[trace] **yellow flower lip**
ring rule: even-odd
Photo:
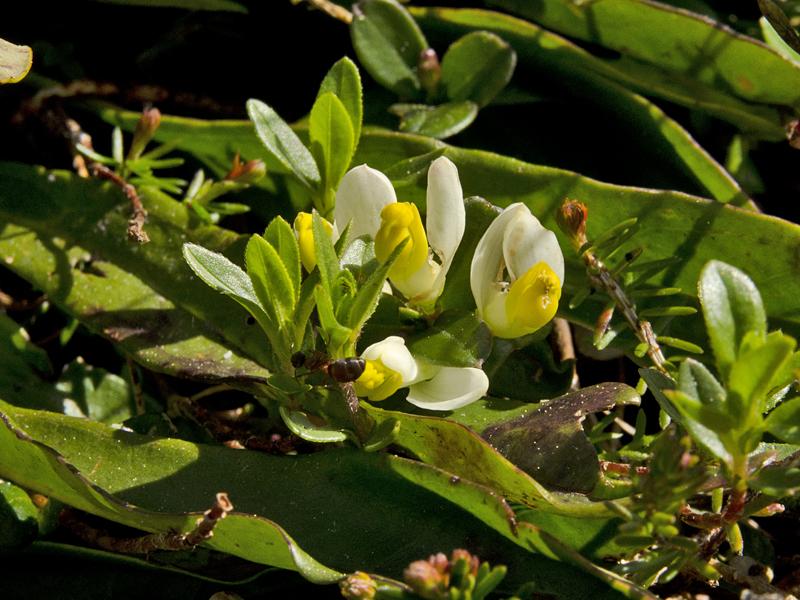
[[[426,262],[428,255],[428,240],[417,207],[412,203],[400,203],[396,202],[386,205],[381,211],[381,225],[375,237],[375,255],[380,262],[384,263],[388,260],[395,248],[405,240],[409,240],[395,262],[389,272],[390,278],[404,279],[409,277],[419,270]]]
[[[385,366],[380,359],[367,359],[365,362],[365,368],[363,373],[354,383],[355,391],[358,396],[366,396],[372,401],[380,401],[386,399],[397,391],[403,384],[403,379],[400,373]]]
[[[546,262],[542,261],[535,264],[519,278],[511,284],[505,301],[506,311],[510,322],[527,333],[537,330],[545,325],[555,316],[561,294],[561,283],[558,276]]]

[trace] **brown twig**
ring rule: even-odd
[[[639,475],[645,475],[649,473],[649,468],[645,466],[632,467],[632,465],[601,460],[600,463],[600,468],[603,473],[612,473],[624,475],[630,475],[632,471]]]
[[[291,0],[292,4],[297,5],[304,1],[312,7],[325,13],[333,18],[338,20],[348,25],[353,21],[353,14],[345,8],[327,0]]]
[[[211,538],[216,524],[234,509],[226,493],[221,492],[216,495],[214,504],[198,521],[194,529],[187,533],[170,532],[149,534],[134,538],[119,538],[90,525],[81,519],[76,511],[68,509],[61,513],[61,523],[84,541],[92,545],[109,551],[130,554],[145,554],[158,550],[178,551],[191,549]]]
[[[634,303],[627,295],[611,270],[591,250],[586,234],[587,209],[585,205],[574,200],[565,200],[557,216],[560,227],[570,238],[576,250],[586,267],[586,272],[591,284],[594,288],[603,290],[613,303],[602,312],[598,321],[597,330],[604,333],[610,324],[615,309],[620,312],[639,341],[647,346],[647,355],[657,370],[667,375],[666,360],[661,350],[650,322],[639,317]]]
[[[128,222],[128,234],[129,238],[141,244],[149,242],[149,237],[143,228],[147,213],[143,206],[135,187],[126,181],[119,175],[104,165],[94,162],[91,166],[94,175],[103,179],[107,179],[122,189],[132,206],[132,215]]]

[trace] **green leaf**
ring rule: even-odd
[[[773,410],[767,417],[764,425],[765,429],[776,437],[788,443],[795,444],[800,444],[800,397],[796,397],[784,401]]]
[[[435,159],[443,155],[446,149],[442,147],[418,156],[413,157],[399,161],[388,168],[383,170],[384,174],[396,185],[426,185],[427,179],[427,174],[431,164]]]
[[[726,401],[726,391],[704,364],[688,357],[681,363],[678,380],[678,389],[688,396],[706,404],[720,404]]]
[[[530,552],[536,547],[553,556],[536,527],[520,523],[515,533],[512,514],[505,502],[487,489],[463,478],[454,484],[450,474],[414,461],[380,453],[368,453],[346,449],[283,457],[168,439],[160,439],[116,430],[89,421],[14,409],[0,403],[0,475],[91,513],[139,529],[162,532],[190,530],[217,492],[226,490],[236,510],[218,523],[212,538],[202,546],[254,562],[294,570],[315,583],[334,583],[345,573],[361,569],[399,577],[407,565],[435,547],[458,548],[473,544],[491,548],[502,556],[518,586],[523,573],[540,572],[559,575],[548,585],[558,585],[558,579],[569,578],[577,599],[592,594],[591,580],[581,572]],[[265,493],[264,482],[269,481],[269,493]]]
[[[475,317],[474,313],[455,310],[443,312],[432,326],[424,332],[408,340],[408,346],[414,356],[430,364],[459,367],[478,367],[489,354],[492,347],[492,335],[485,323]]]
[[[32,65],[32,57],[33,55],[31,47],[17,45],[0,38],[0,84],[15,83],[21,80],[27,75]]]
[[[491,4],[530,18],[543,26],[567,36],[598,44],[638,59],[730,92],[748,101],[797,106],[796,90],[800,82],[800,68],[752,38],[738,34],[731,29],[706,17],[658,3],[641,0],[604,0],[584,5],[576,9],[557,0],[545,0],[535,7],[524,0],[492,0]]]
[[[289,277],[293,291],[293,297],[296,299],[299,293],[301,285],[301,267],[298,243],[291,226],[281,217],[276,217],[269,224],[264,233],[263,237],[277,252]]]
[[[698,285],[698,296],[700,301],[707,330],[718,368],[726,380],[732,363],[736,360],[744,336],[750,332],[760,336],[765,336],[767,324],[764,306],[758,289],[752,280],[741,270],[717,260],[712,260],[707,263],[700,274]]]
[[[401,131],[423,135],[439,139],[443,139],[455,135],[469,126],[477,116],[478,110],[478,105],[470,101],[460,101],[456,102],[450,102],[433,107],[424,105],[407,105],[410,109],[396,108],[394,112],[402,112],[401,122],[399,127]]]
[[[528,474],[511,463],[473,431],[449,418],[426,416],[382,409],[362,402],[363,409],[380,424],[387,419],[396,419],[400,425],[395,443],[411,452],[422,461],[479,484],[489,487],[508,499],[549,513],[577,517],[603,517],[612,514],[600,503],[592,503],[581,497],[565,495],[547,489]],[[452,417],[459,416],[457,410]]]
[[[694,418],[687,418],[676,406],[666,392],[674,389],[676,382],[652,368],[638,370],[640,375],[657,401],[662,410],[674,421],[680,424],[690,435],[695,443],[709,454],[727,464],[732,464],[732,456],[717,432],[702,424]],[[700,410],[699,399],[688,408]],[[692,399],[684,394],[686,398]]]
[[[764,17],[759,18],[759,24],[765,43],[788,59],[796,62],[800,62],[800,54],[780,35],[769,21]],[[797,32],[791,29],[791,30],[797,38]]]
[[[509,460],[541,483],[557,490],[590,493],[596,485],[601,473],[596,450],[584,432],[582,424],[587,415],[625,405],[638,405],[641,399],[634,389],[622,384],[605,383],[589,387],[543,403],[533,412],[492,426],[483,431],[482,435],[488,442]]]
[[[477,31],[465,35],[450,46],[442,59],[441,68],[441,82],[449,99],[456,101],[471,100],[481,107],[488,105],[491,101],[509,82],[513,74],[516,63],[516,54],[511,46],[498,36],[488,31]]]
[[[402,97],[412,98],[419,95],[421,85],[416,71],[419,55],[429,46],[423,34],[406,9],[395,0],[363,0],[353,5],[353,20],[349,28],[354,48],[361,64],[378,83]]]
[[[282,172],[293,174],[308,187],[314,187],[320,183],[320,173],[312,155],[294,132],[271,107],[258,100],[250,99],[247,103],[247,112],[263,145],[268,150],[267,161],[269,167],[277,168]]]
[[[321,332],[330,354],[335,357],[338,357],[352,335],[352,330],[340,324],[336,317],[334,307],[331,299],[323,285],[317,285],[314,289],[314,296],[316,303],[318,316],[319,316]]]
[[[54,387],[65,396],[65,407],[71,407],[63,413],[73,416],[84,416],[96,421],[118,425],[132,416],[133,395],[128,381],[117,375],[86,364],[82,361],[73,361],[64,371]]]
[[[796,340],[776,330],[765,337],[765,341],[743,349],[731,367],[728,382],[728,400],[731,412],[737,420],[737,427],[744,430],[758,427],[761,423],[761,415],[766,409],[767,394],[774,386],[775,373],[780,373],[791,359],[796,346]],[[749,338],[745,338],[745,347]]]
[[[724,434],[737,428],[737,423],[735,416],[725,411],[726,407],[713,404],[707,404],[678,390],[664,390],[663,392],[670,401],[676,407],[683,417],[682,421],[684,425],[689,421],[693,421],[711,431],[720,434]],[[720,439],[725,443],[727,439],[720,435]]]
[[[354,133],[349,114],[340,100],[332,92],[327,92],[317,97],[311,111],[309,121],[309,135],[311,143],[311,150],[321,171],[322,183],[325,189],[330,191],[331,198],[331,208],[333,194],[340,180],[349,166],[355,147]]]
[[[37,536],[39,532],[38,520],[39,512],[28,494],[24,490],[10,482],[0,480],[0,551],[16,550],[32,542]]]
[[[272,341],[276,352],[281,360],[287,361],[294,335],[292,328],[297,296],[288,272],[284,266],[280,256],[273,246],[260,236],[253,235],[247,245],[245,256],[248,275],[261,305],[278,328]]]
[[[353,131],[354,147],[357,146],[360,138],[363,115],[362,86],[359,72],[355,64],[348,57],[344,57],[336,62],[328,72],[320,85],[318,96],[330,92],[337,96],[349,115]]]
[[[186,207],[151,189],[139,190],[149,213],[146,228],[152,242],[145,245],[129,244],[126,233],[130,209],[128,201],[116,187],[80,178],[68,173],[9,163],[0,164],[0,220],[4,222],[0,245],[0,255],[6,266],[47,294],[51,302],[79,320],[90,330],[113,341],[125,352],[157,372],[218,382],[237,380],[242,387],[258,386],[268,372],[254,361],[269,362],[269,348],[258,328],[248,324],[246,311],[195,277],[181,256],[182,244],[187,241],[233,254],[240,252],[240,236],[220,228],[202,226],[189,230],[190,214]]]
[[[312,422],[307,414],[301,411],[290,409],[281,405],[279,411],[282,419],[291,432],[303,439],[315,443],[332,443],[345,441],[348,437],[347,433],[337,428],[329,426],[325,424],[317,424]]]
[[[217,292],[221,292],[234,299],[253,316],[274,344],[279,340],[279,323],[273,310],[268,310],[263,306],[256,293],[251,277],[244,271],[221,254],[209,250],[195,244],[188,243],[183,245],[183,256],[189,266],[200,279]]]
[[[312,216],[312,231],[317,262],[317,268],[322,286],[330,299],[331,303],[335,303],[339,296],[339,290],[337,290],[335,284],[338,275],[341,269],[331,237],[326,230],[319,214],[315,211]]]
[[[354,331],[357,335],[375,311],[381,296],[389,271],[408,242],[404,240],[395,247],[385,263],[379,265],[375,259],[376,266],[359,286],[358,290],[353,298],[348,310],[345,324]],[[372,242],[367,246],[374,257],[374,246]],[[351,247],[358,245],[361,240],[356,239]],[[343,264],[347,255],[347,250],[342,257]]]
[[[641,89],[641,82],[656,70],[650,65],[642,65],[631,73],[619,72],[616,60],[609,66],[566,39],[534,25],[508,16],[488,11],[464,9],[415,9],[414,14],[426,29],[456,37],[475,29],[487,29],[500,36],[514,47],[521,65],[548,77],[549,84],[576,102],[591,102],[602,115],[619,123],[619,130],[636,131],[636,142],[658,151],[658,162],[672,165],[681,172],[689,172],[712,196],[720,201],[753,206],[738,184],[684,128],[643,96],[633,92],[628,88]],[[682,90],[671,80],[657,82],[657,94],[695,109],[700,102],[721,117],[744,129],[758,131],[761,136],[775,141],[785,139],[781,118],[776,111],[770,110],[764,115],[747,103],[737,100],[733,105],[728,101],[694,88]],[[652,85],[642,92],[650,95]]]

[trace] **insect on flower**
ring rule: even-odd
[[[354,414],[358,411],[358,399],[354,390],[352,382],[356,381],[364,372],[366,367],[366,360],[359,357],[349,357],[337,359],[332,359],[323,352],[314,350],[308,352],[298,351],[291,356],[291,364],[295,369],[304,368],[311,372],[322,371],[338,384],[345,396],[349,410]]]
[[[314,351],[306,352],[300,351],[292,354],[291,361],[294,368],[304,368],[310,371],[322,371],[338,383],[346,383],[354,381],[362,375],[365,369],[366,363],[365,359],[357,357],[351,357],[336,359],[331,359],[321,351]]]

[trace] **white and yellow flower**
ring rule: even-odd
[[[409,391],[406,400],[417,407],[429,410],[448,411],[458,409],[479,399],[485,395],[489,386],[488,376],[480,369],[468,367],[452,367],[433,365],[414,358],[400,336],[391,336],[368,347],[361,355],[366,361],[364,373],[354,382],[356,394],[375,402],[384,400],[403,387],[408,387]]]
[[[478,309],[478,316],[485,321],[495,336],[502,338],[515,338],[535,332],[549,322],[556,314],[564,277],[564,259],[555,234],[543,226],[524,204],[518,203],[509,206],[491,223],[477,245],[471,265],[470,279],[472,292]]]
[[[401,242],[408,241],[389,273],[390,282],[413,304],[423,308],[432,307],[444,288],[445,278],[464,233],[465,215],[462,190],[455,165],[447,158],[441,157],[432,162],[428,174],[426,225],[423,227],[419,211],[413,203],[398,203],[391,182],[383,173],[364,165],[351,169],[343,178],[337,191],[334,213],[335,228],[340,232],[349,223],[351,238],[369,234],[375,241],[375,253],[378,260],[384,262]]]

